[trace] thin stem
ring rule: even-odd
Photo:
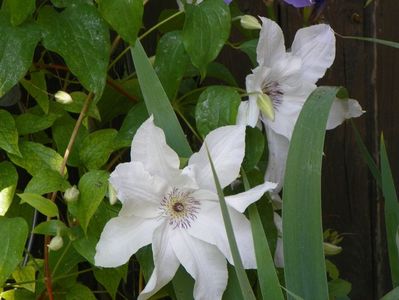
[[[126,152],[127,150],[127,148],[126,148],[122,150],[111,160],[111,162],[106,166],[106,170],[109,171],[110,171],[113,166],[117,163]]]
[[[68,250],[71,245],[71,241],[69,241],[67,245],[63,250],[63,252],[59,258],[57,262],[52,271],[52,275],[53,277],[58,268],[62,260],[65,256]]]
[[[204,140],[202,139],[191,125],[187,119],[185,117],[180,111],[178,108],[175,108],[175,110],[177,113],[182,119],[186,124],[191,131],[197,139],[201,142]]]

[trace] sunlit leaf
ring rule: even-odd
[[[21,199],[21,204],[26,203],[30,205],[36,209],[44,215],[49,217],[53,217],[58,216],[58,208],[55,203],[48,199],[36,194],[28,193],[24,193],[22,194],[18,194],[18,195]]]
[[[0,216],[4,216],[8,210],[14,197],[15,192],[18,181],[18,174],[13,164],[7,161],[0,162]]]
[[[0,148],[1,148],[10,153],[19,156],[21,155],[19,150],[18,143],[18,134],[15,123],[14,119],[10,113],[5,110],[0,110]]]

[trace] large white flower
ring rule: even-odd
[[[290,51],[286,51],[283,34],[279,26],[274,22],[266,18],[261,18],[263,23],[257,48],[257,59],[258,65],[246,79],[246,87],[249,94],[249,100],[242,103],[239,110],[238,123],[255,126],[260,118],[264,124],[268,140],[269,152],[269,161],[265,179],[279,184],[274,193],[275,197],[282,187],[289,144],[295,124],[305,101],[316,87],[316,83],[325,73],[326,69],[332,65],[335,57],[335,39],[333,31],[329,26],[324,24],[316,25],[301,29],[297,32]],[[335,128],[346,119],[360,116],[363,112],[358,102],[352,99],[345,101],[337,99],[333,104],[330,112],[327,129]]]
[[[154,125],[152,116],[138,129],[132,142],[131,155],[131,162],[119,164],[111,175],[110,182],[116,190],[118,198],[122,203],[122,208],[118,216],[107,223],[96,248],[95,264],[104,267],[115,267],[126,263],[137,250],[146,245],[152,243],[153,257],[155,266],[153,274],[138,299],[147,299],[172,279],[181,263],[195,280],[194,295],[195,299],[220,299],[227,284],[227,276],[226,259],[233,263],[210,165],[205,146],[190,157],[187,168],[179,169],[179,157],[166,143],[163,131]],[[240,125],[220,127],[210,133],[205,139],[216,169],[222,187],[226,187],[238,176],[245,149],[245,127]],[[245,268],[256,268],[252,235],[249,221],[242,213],[248,205],[259,199],[265,192],[274,188],[275,184],[267,182],[246,192],[226,197],[241,257]]]

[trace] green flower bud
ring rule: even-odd
[[[67,202],[74,202],[78,200],[80,192],[79,191],[75,184],[73,187],[67,189],[64,194],[64,200]]]
[[[259,108],[263,114],[265,116],[271,120],[274,121],[275,116],[274,111],[272,100],[270,98],[267,94],[261,93],[263,94],[259,94],[257,98],[257,104]]]
[[[249,15],[243,15],[245,16],[241,16],[240,21],[241,26],[246,29],[253,30],[258,30],[262,28],[261,24],[259,23],[258,19],[253,16]]]
[[[63,91],[58,91],[54,96],[57,102],[63,104],[69,104],[73,102],[71,95]]]
[[[63,240],[61,236],[60,235],[56,235],[58,236],[53,237],[49,244],[48,243],[48,248],[52,251],[56,251],[62,248],[63,246]]]
[[[342,247],[329,243],[325,242],[323,244],[324,252],[326,256],[336,255],[340,253],[342,251]]]
[[[113,186],[109,183],[108,187],[108,191],[109,201],[111,205],[114,205],[117,201],[116,191]]]

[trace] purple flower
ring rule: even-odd
[[[311,6],[318,2],[322,2],[322,0],[284,0],[285,2],[294,6],[295,7],[299,8],[304,7]]]
[[[223,1],[227,4],[230,4],[233,0],[225,0]]]

